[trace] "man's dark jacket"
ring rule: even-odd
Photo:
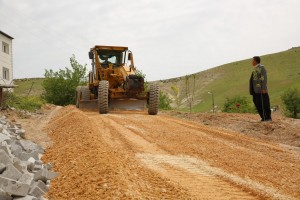
[[[250,80],[249,88],[250,90],[250,94],[253,95],[256,93],[256,94],[260,94],[262,89],[268,92],[267,85],[267,74],[266,70],[264,66],[260,64],[258,64],[253,71]]]

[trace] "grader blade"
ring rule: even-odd
[[[85,110],[95,110],[95,112],[98,108],[98,100],[96,99],[92,99],[94,100],[81,100],[79,104],[79,108]]]
[[[130,99],[112,99],[114,100],[110,100],[109,105],[109,109],[112,110],[144,110],[146,107],[146,100]]]

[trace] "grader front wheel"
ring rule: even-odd
[[[108,97],[109,91],[108,93],[109,86],[109,82],[104,80],[99,82],[98,91],[98,103],[99,113],[102,114],[107,114],[109,110],[108,109]]]
[[[156,84],[152,84],[154,85],[150,85],[149,96],[149,101],[148,114],[152,115],[156,115],[158,113],[159,97],[159,86]]]

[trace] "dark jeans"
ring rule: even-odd
[[[270,103],[269,96],[266,92],[266,94],[259,94],[255,93],[254,95],[253,93],[253,101],[258,112],[262,120],[267,120],[271,119],[271,114]]]

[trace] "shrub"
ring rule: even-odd
[[[285,111],[286,116],[294,118],[299,118],[300,108],[300,93],[298,89],[296,88],[289,88],[289,89],[285,91],[281,97],[282,102],[283,101],[286,112]]]
[[[8,106],[23,110],[31,111],[31,112],[41,108],[42,106],[45,102],[41,97],[35,96],[27,96],[29,97],[23,96],[19,96],[14,93],[10,92],[7,92],[5,95],[5,101],[4,106]]]
[[[177,110],[181,104],[180,94],[180,90],[177,86],[173,85],[172,87],[171,85],[171,89],[173,93],[175,103],[176,107]]]
[[[255,112],[255,109],[251,106],[249,101],[248,101],[246,97],[240,96],[236,96],[234,97],[229,99],[228,97],[226,100],[226,101],[223,106],[223,110],[224,112],[233,113],[251,113]]]
[[[170,105],[172,101],[171,100],[168,96],[161,91],[160,90],[159,97],[159,109],[168,110],[172,109],[171,108],[171,106]]]
[[[136,70],[136,75],[145,79],[146,79],[146,74],[143,73],[142,70]]]
[[[66,68],[62,70],[55,72],[51,69],[49,70],[45,70],[45,79],[43,83],[43,86],[45,90],[44,95],[45,100],[50,103],[57,105],[62,105],[62,106],[75,103],[75,90],[78,85],[83,85],[85,81],[84,80],[86,72],[86,66],[80,65],[76,60],[74,54],[70,59],[72,69]]]

